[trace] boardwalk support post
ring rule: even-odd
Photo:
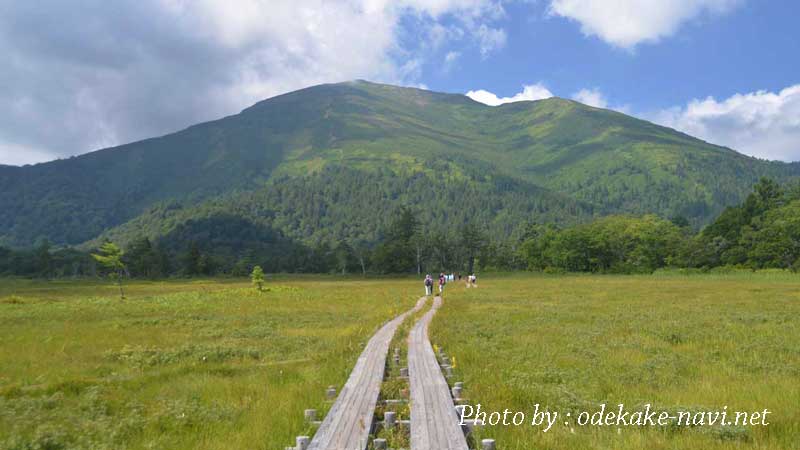
[[[329,400],[333,400],[336,398],[336,394],[337,392],[335,387],[333,386],[329,386],[326,391],[326,398]]]
[[[296,449],[299,450],[305,450],[307,449],[310,442],[310,438],[307,436],[297,436],[296,439]]]
[[[483,439],[481,443],[482,447],[482,450],[495,450],[496,448],[494,439]]]
[[[304,418],[306,422],[311,423],[315,421],[316,421],[317,414],[317,410],[315,409],[308,409],[304,410]]]
[[[400,377],[408,377],[408,368],[400,368]]]
[[[384,414],[384,427],[387,429],[393,429],[396,425],[396,413],[392,411],[386,411]]]
[[[373,440],[373,446],[375,450],[386,450],[388,449],[387,442],[385,439],[378,438]]]

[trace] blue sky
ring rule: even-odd
[[[429,68],[421,80],[432,89],[460,92],[483,88],[505,96],[519,92],[522,85],[541,82],[559,96],[566,96],[583,88],[598,88],[616,104],[630,105],[638,112],[672,107],[692,99],[708,97],[727,98],[735,94],[761,90],[776,91],[800,82],[800,37],[797,20],[800,15],[800,4],[788,1],[746,2],[724,14],[704,14],[684,22],[670,35],[655,43],[642,43],[633,48],[622,48],[595,36],[584,36],[578,23],[548,15],[546,1],[535,4],[514,4],[506,6],[509,21],[504,25],[507,35],[506,45],[494,51],[489,57],[482,59],[478,51],[472,48],[459,58],[457,68],[446,73]]]
[[[0,158],[0,164],[27,164],[51,160],[175,131],[191,124],[235,113],[257,101],[306,86],[360,78],[465,94],[491,105],[514,100],[533,100],[554,95],[643,117],[759,158],[800,161],[800,34],[796,22],[800,7],[791,1],[720,0],[243,0],[120,0],[115,2],[42,0],[38,2],[0,2],[0,49],[6,65],[0,76]]]

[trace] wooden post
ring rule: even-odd
[[[454,399],[460,399],[462,394],[462,390],[460,387],[456,386],[454,386],[451,391]]]
[[[299,450],[306,450],[308,447],[310,443],[310,438],[307,436],[297,436],[296,439],[296,449]]]
[[[387,429],[393,429],[396,425],[396,413],[392,411],[386,411],[384,414],[384,427]]]
[[[464,383],[459,381],[454,383],[454,387],[456,387],[460,389],[463,389],[463,385]]]
[[[400,368],[400,377],[408,377],[408,368]]]
[[[373,440],[373,446],[375,450],[386,450],[388,449],[387,445],[387,441],[384,439],[379,438]]]
[[[336,398],[337,392],[335,387],[330,385],[326,391],[326,396],[328,400],[332,400]]]
[[[315,409],[308,409],[304,410],[304,417],[306,422],[310,423],[316,421],[317,410]]]
[[[494,439],[483,439],[481,442],[482,446],[482,450],[495,450],[496,448]]]

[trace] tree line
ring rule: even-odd
[[[124,266],[124,276],[135,278],[160,278],[174,276],[248,276],[257,265],[267,272],[287,272],[361,274],[427,273],[443,271],[469,273],[488,270],[524,270],[558,272],[648,273],[663,267],[696,268],[701,269],[728,266],[752,269],[773,268],[800,270],[800,185],[784,186],[765,178],[758,182],[742,204],[726,208],[713,222],[697,232],[691,228],[688,220],[679,216],[667,219],[653,215],[611,215],[574,225],[559,226],[551,223],[531,223],[519,237],[498,238],[484,223],[467,221],[458,226],[429,228],[420,221],[420,212],[406,206],[396,210],[387,225],[376,231],[374,240],[359,238],[321,241],[312,245],[288,238],[274,229],[255,225],[240,217],[221,215],[190,221],[160,239],[136,238],[121,251],[120,259]],[[41,241],[34,249],[14,250],[0,247],[0,274],[50,278],[99,276],[105,271],[89,253],[70,248],[53,249],[47,241]]]

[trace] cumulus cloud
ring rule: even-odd
[[[341,0],[243,0],[223,2],[211,0],[121,0],[112,2],[43,0],[35,2],[0,2],[0,53],[4,58],[0,81],[0,164],[37,162],[171,132],[194,123],[234,113],[264,98],[315,84],[365,78],[401,84],[418,84],[428,49],[402,40],[410,16],[418,34],[446,22],[439,45],[468,34],[471,40],[463,42],[486,52],[499,47],[501,30],[489,26],[504,15],[500,0]],[[486,27],[488,38],[478,37],[480,28]]]
[[[484,90],[472,90],[466,93],[465,95],[478,102],[491,106],[497,106],[503,104],[521,101],[528,101],[539,100],[553,97],[553,93],[540,83],[524,86],[522,92],[518,93],[513,96],[500,98],[494,93]]]
[[[727,146],[745,154],[761,158],[786,161],[800,161],[800,85],[794,85],[777,92],[760,91],[743,94],[737,94],[720,101],[710,97],[703,100],[693,100],[684,107],[678,107],[652,114],[649,118],[660,124],[674,128],[716,144]]]
[[[572,99],[584,104],[594,107],[601,108],[608,108],[608,101],[602,92],[598,88],[592,89],[582,89],[572,95]]]
[[[675,33],[683,23],[705,15],[717,15],[726,13],[740,4],[744,0],[551,0],[549,9],[550,14],[563,17],[578,22],[584,34],[598,37],[608,43],[622,48],[631,49],[641,43],[658,41]]]

